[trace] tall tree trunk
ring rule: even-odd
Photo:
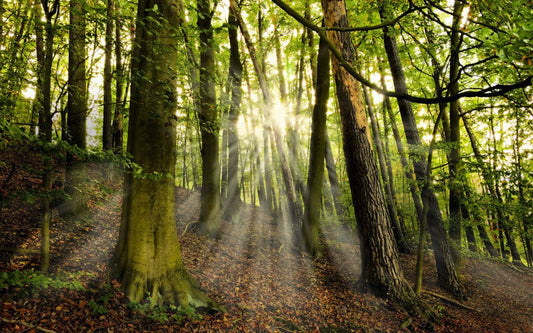
[[[107,10],[106,15],[107,17],[105,33],[104,66],[103,97],[103,127],[102,142],[104,150],[112,150],[112,91],[111,87],[112,83],[112,70],[111,65],[113,46],[114,6],[114,0],[107,0]]]
[[[429,233],[430,233],[436,262],[439,283],[442,287],[458,297],[463,298],[464,296],[455,269],[448,238],[437,199],[433,191],[431,186],[423,186],[428,181],[427,176],[428,172],[426,158],[425,154],[421,154],[417,153],[417,148],[422,146],[411,104],[410,102],[402,98],[398,98],[398,103],[403,124],[406,138],[409,145],[415,149],[412,152],[412,160],[416,177],[418,181],[422,184],[422,196],[426,196],[428,207],[427,221]],[[407,93],[407,89],[406,82],[398,52],[395,38],[392,32],[387,27],[383,29],[385,47],[391,69],[395,90],[400,93]],[[383,20],[386,20],[383,10],[379,10]]]
[[[228,117],[228,170],[227,199],[225,209],[225,217],[233,221],[237,216],[241,205],[238,174],[239,156],[239,141],[237,123],[239,117],[242,95],[241,86],[243,66],[241,62],[238,39],[238,23],[234,13],[230,10],[228,18],[228,29],[230,48],[229,84],[231,95],[230,107]]]
[[[489,193],[495,198],[495,190],[493,186],[492,178],[488,171],[485,167],[485,163],[481,154],[479,150],[477,140],[474,135],[469,125],[468,119],[464,115],[462,118],[465,129],[469,138],[471,144],[472,150],[481,170],[481,174],[489,190]],[[484,243],[485,247],[491,256],[496,257],[498,256],[497,252],[489,238],[484,228],[481,224],[477,224],[480,237],[481,237]],[[474,210],[474,219],[477,221],[481,221],[482,219],[479,213],[479,209],[476,207]],[[468,191],[470,193],[469,187],[465,187],[468,192],[465,194],[469,198]]]
[[[398,128],[395,116],[392,109],[390,98],[387,96],[384,97],[384,110],[388,117],[389,118],[391,127],[402,166],[405,176],[408,181],[409,188],[419,223],[420,228],[427,228],[421,224],[426,222],[426,215],[423,211],[423,206],[419,192],[420,191],[416,182],[416,177],[412,168],[406,156],[406,154]],[[383,72],[381,69],[381,83],[383,88],[386,88]]]
[[[363,87],[363,92],[366,103],[368,113],[370,117],[374,142],[380,167],[381,177],[383,181],[385,190],[385,196],[387,208],[389,214],[394,235],[400,252],[409,253],[410,249],[404,235],[398,219],[395,204],[390,186],[382,143],[378,126],[372,103],[366,87]]]
[[[363,104],[361,89],[355,79],[342,68],[337,59],[333,57],[332,65],[337,91],[337,98],[339,103],[343,138],[343,145],[347,169],[360,239],[364,281],[375,291],[384,296],[392,297],[402,303],[412,306],[416,303],[416,297],[404,278],[399,263],[397,246],[395,242],[389,217],[380,183],[377,165],[371,147],[367,122]],[[349,27],[346,13],[346,5],[344,0],[322,0],[322,5],[326,27]],[[328,35],[333,44],[342,52],[344,59],[354,59],[354,47],[348,32],[329,31]]]
[[[115,15],[113,18],[115,22],[115,59],[116,65],[115,70],[116,82],[115,111],[113,116],[112,129],[112,147],[114,152],[121,155],[123,151],[123,108],[124,110],[123,95],[127,95],[127,92],[123,91],[124,87],[124,65],[122,61],[122,50],[121,25],[119,12],[120,8],[115,8]]]
[[[452,253],[456,263],[460,263],[460,253],[458,249],[461,245],[461,228],[462,220],[461,205],[463,200],[462,195],[460,150],[460,126],[459,101],[457,100],[450,103],[449,113],[450,129],[450,151],[448,155],[449,163],[449,226],[449,235],[452,242]],[[459,55],[462,38],[459,29],[464,2],[461,0],[456,0],[454,4],[452,28],[450,39],[450,79],[449,94],[456,95],[459,90]]]
[[[200,216],[199,220],[201,231],[211,237],[218,237],[220,232],[221,205],[220,198],[220,175],[219,144],[218,140],[219,132],[219,125],[216,102],[215,81],[215,58],[213,34],[213,29],[211,21],[213,13],[210,0],[197,0],[198,13],[198,19],[197,23],[200,33],[200,60],[199,101],[200,105],[199,118],[202,141],[201,149],[202,163],[202,183]]]
[[[45,66],[44,32],[42,20],[42,15],[41,0],[34,0],[34,19],[36,43],[35,47],[36,49],[36,57],[37,61],[36,70],[37,81],[35,99],[32,108],[32,114],[30,127],[30,131],[33,135],[35,132],[35,116],[38,120],[39,115],[43,112],[43,73]],[[1,39],[1,33],[0,35],[0,41]]]
[[[42,106],[41,111],[39,114],[39,138],[45,141],[50,142],[52,138],[52,125],[51,102],[51,76],[53,60],[53,49],[55,30],[55,22],[53,22],[54,16],[58,13],[59,7],[59,0],[54,0],[50,8],[50,1],[41,1],[46,19],[45,30],[45,35],[44,64],[42,82]]]
[[[467,118],[463,116],[463,124],[470,140],[473,152],[480,167],[483,178],[493,199],[496,203],[496,215],[498,223],[498,229],[500,229],[500,245],[502,257],[505,259],[506,255],[503,242],[503,236],[504,233],[508,241],[508,244],[511,250],[511,254],[515,263],[521,264],[521,260],[516,245],[509,228],[507,218],[502,208],[503,204],[503,200],[499,188],[493,178],[492,174],[488,168],[484,167],[485,163],[478,147],[477,141],[468,123]],[[494,134],[493,126],[491,121],[491,132]],[[504,230],[502,235],[502,228]]]
[[[67,109],[67,135],[66,139],[69,144],[82,150],[86,150],[86,131],[87,101],[86,58],[86,50],[85,31],[86,27],[85,18],[85,1],[81,1],[71,0],[70,5],[69,48],[68,77],[68,85],[67,90],[68,94]],[[70,151],[67,155],[67,161],[65,181],[65,191],[70,197],[64,204],[62,213],[69,218],[78,218],[83,219],[88,211],[86,193],[83,186],[87,177],[86,164],[74,153]]]
[[[126,177],[125,195],[119,241],[115,254],[116,273],[127,296],[134,302],[139,302],[148,296],[154,304],[170,303],[182,306],[203,306],[214,307],[213,302],[199,289],[198,285],[189,275],[184,267],[176,231],[175,214],[174,182],[176,155],[176,75],[178,64],[178,52],[174,46],[179,42],[176,29],[180,23],[173,0],[140,0],[138,7],[136,34],[134,42],[132,70],[132,87],[128,143],[128,151],[147,177],[134,177],[131,173]],[[159,10],[153,10],[155,4]]]
[[[313,108],[311,137],[310,142],[310,154],[306,196],[305,197],[305,207],[303,223],[303,232],[305,243],[309,252],[314,256],[320,256],[319,240],[320,230],[320,217],[326,146],[326,136],[327,104],[329,96],[330,70],[330,63],[329,50],[324,40],[320,38],[318,54],[315,107]]]

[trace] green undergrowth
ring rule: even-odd
[[[186,319],[198,320],[202,319],[202,316],[194,307],[190,306],[185,307],[172,305],[164,306],[157,305],[155,306],[149,302],[137,303],[134,302],[130,303],[130,307],[147,318],[162,323],[170,321],[175,321],[180,322]]]
[[[89,274],[87,273],[73,273],[45,274],[39,271],[27,270],[16,270],[9,272],[0,272],[0,289],[19,288],[31,289],[62,288],[73,290],[83,291],[86,289],[79,280],[80,276]]]

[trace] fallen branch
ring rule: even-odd
[[[188,227],[192,224],[198,223],[198,221],[192,221],[188,223],[187,223],[185,227],[183,233],[182,231],[181,237],[182,237],[187,233]]]
[[[50,333],[57,333],[56,331],[48,329],[23,321],[13,320],[5,318],[1,318],[1,321],[5,323],[14,324],[19,324],[27,327],[30,329],[35,329],[43,332]]]
[[[442,295],[429,291],[425,290],[427,291],[423,291],[423,293],[433,296],[442,300],[446,301],[446,302],[456,306],[462,308],[472,311],[476,312],[480,312],[480,311],[474,308],[468,306],[464,304],[458,302],[452,299]]]

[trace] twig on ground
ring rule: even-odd
[[[468,306],[464,304],[458,302],[452,299],[442,295],[436,293],[431,291],[425,290],[427,291],[423,291],[423,293],[439,298],[453,305],[472,311],[477,312],[479,312],[480,311],[476,309]]]

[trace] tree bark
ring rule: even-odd
[[[128,152],[133,156],[133,161],[143,169],[135,175],[131,173],[126,177],[125,194],[119,240],[114,259],[116,266],[116,274],[127,296],[134,302],[139,302],[148,296],[154,304],[175,304],[183,307],[216,306],[199,288],[197,283],[191,278],[184,267],[176,231],[175,214],[174,182],[176,155],[176,75],[178,63],[178,55],[175,46],[179,41],[176,29],[180,23],[176,2],[172,0],[140,0],[138,7],[136,34],[134,42],[132,69],[132,87],[128,143]]]
[[[202,164],[202,183],[200,216],[199,221],[201,232],[213,237],[218,237],[220,232],[220,225],[221,219],[220,180],[219,141],[218,143],[219,131],[219,123],[217,111],[215,86],[215,58],[213,34],[211,0],[197,0],[197,6],[199,11],[197,24],[199,29],[200,43],[200,51],[199,102],[200,106],[199,113],[199,119],[202,142],[201,148]]]
[[[79,149],[82,154],[86,147],[86,129],[87,105],[86,52],[86,36],[85,1],[71,0],[70,6],[69,45],[68,78],[67,92],[68,94],[67,107],[67,133],[66,140],[70,145]],[[62,214],[68,218],[83,219],[88,212],[86,192],[84,190],[84,184],[87,178],[87,172],[85,163],[77,153],[72,151],[67,153],[67,162],[65,180],[65,192],[71,197],[66,200],[62,209]]]
[[[228,20],[228,30],[230,46],[229,84],[231,95],[230,107],[228,115],[228,171],[227,198],[224,216],[230,220],[235,220],[238,215],[241,203],[240,194],[238,173],[239,159],[239,141],[237,123],[239,116],[242,97],[241,85],[243,68],[240,56],[238,38],[238,23],[234,13],[230,10]]]
[[[53,50],[55,30],[55,23],[52,19],[57,15],[59,8],[59,0],[54,0],[51,7],[49,1],[46,0],[41,2],[46,19],[45,30],[44,66],[42,80],[42,107],[39,114],[39,138],[45,141],[50,142],[52,138],[52,126],[51,103],[51,77],[53,58]]]
[[[103,150],[112,150],[112,91],[111,87],[112,83],[112,70],[111,65],[113,46],[114,6],[114,0],[107,0],[107,4],[106,15],[107,17],[105,33],[104,64],[103,99],[103,123],[102,138]]]
[[[350,185],[360,239],[363,270],[363,279],[373,290],[386,297],[390,297],[406,305],[413,306],[416,302],[416,297],[403,277],[399,263],[397,246],[395,242],[389,217],[380,183],[377,165],[374,158],[370,142],[368,126],[363,104],[361,88],[357,82],[345,69],[341,67],[337,58],[332,58],[332,68],[337,89],[337,97],[340,108],[343,139],[343,146]],[[346,13],[346,5],[344,0],[323,0],[322,5],[326,27],[349,27]],[[328,36],[337,49],[342,51],[344,59],[354,59],[354,47],[348,32],[329,31]]]
[[[305,207],[303,223],[303,233],[306,246],[311,255],[316,257],[320,256],[319,236],[320,234],[320,217],[326,146],[326,136],[327,104],[329,96],[330,74],[330,64],[329,50],[326,43],[321,39],[319,43],[317,70],[317,76],[315,105],[313,109],[310,145],[309,172],[308,170],[307,189],[305,199]]]
[[[399,251],[404,253],[408,253],[411,251],[402,231],[397,214],[395,204],[390,186],[384,154],[378,126],[372,103],[366,87],[363,87],[363,92],[366,103],[368,113],[370,117],[374,142],[378,158],[382,180],[384,184],[385,192],[385,197],[387,208],[390,218],[396,242],[397,242]]]
[[[460,108],[459,101],[450,102],[449,112],[450,130],[449,144],[450,142],[450,151],[448,155],[449,175],[449,235],[452,242],[452,253],[457,264],[461,261],[458,249],[461,245],[462,225],[462,220],[461,205],[463,200],[462,195],[462,188],[460,150],[460,116],[459,112]],[[459,25],[461,20],[461,15],[464,5],[463,1],[456,0],[454,4],[452,28],[450,39],[450,72],[449,95],[456,95],[459,90],[459,57],[460,47],[462,40],[459,29]]]
[[[128,94],[124,91],[124,65],[122,62],[122,51],[121,24],[118,13],[121,8],[115,8],[115,17],[113,17],[115,30],[115,59],[116,65],[115,70],[116,82],[115,111],[113,116],[112,129],[112,149],[117,154],[122,154],[123,150],[123,109],[124,107],[123,96]]]
[[[328,177],[335,208],[338,217],[342,217],[344,214],[346,209],[343,204],[341,198],[341,192],[337,174],[336,170],[336,166],[332,151],[331,144],[326,128],[325,149],[325,157],[326,169],[328,173]]]
[[[411,152],[415,175],[421,186],[422,190],[422,194],[429,206],[428,208],[427,221],[429,233],[430,233],[436,262],[439,285],[461,299],[464,297],[455,269],[448,238],[444,225],[437,198],[434,193],[431,186],[424,186],[428,180],[427,177],[428,172],[427,167],[426,157],[424,153],[420,154],[417,150],[422,146],[411,104],[409,101],[403,98],[398,98],[398,103],[406,137],[408,144],[414,149]],[[403,93],[407,93],[407,89],[406,82],[398,52],[395,38],[388,28],[383,28],[385,48],[387,54],[396,92]],[[379,11],[383,21],[385,19],[383,9]]]

